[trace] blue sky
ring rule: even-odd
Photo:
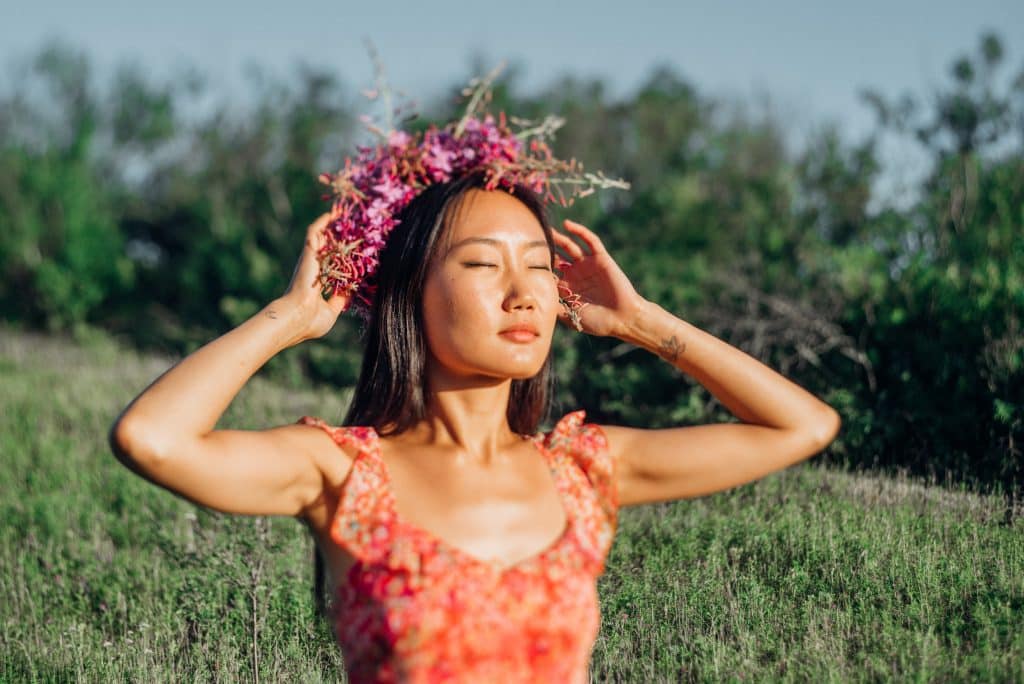
[[[995,29],[1003,40],[1008,57],[1004,77],[1024,68],[1024,0],[975,0],[970,3],[944,0],[777,2],[617,2],[564,0],[560,2],[473,3],[444,0],[361,2],[298,0],[289,3],[180,0],[159,3],[94,0],[88,3],[55,2],[22,3],[0,23],[0,63],[7,65],[37,49],[47,37],[60,39],[87,52],[102,75],[120,60],[138,60],[156,76],[170,76],[177,65],[194,64],[229,92],[243,83],[243,66],[255,62],[285,77],[296,62],[335,67],[353,88],[370,87],[374,71],[363,41],[368,36],[379,50],[393,85],[421,101],[470,77],[470,54],[480,54],[489,65],[504,59],[521,64],[526,89],[540,88],[560,74],[606,78],[613,96],[628,94],[644,80],[654,64],[668,64],[706,95],[738,98],[752,103],[767,92],[796,145],[819,122],[830,119],[841,123],[846,140],[859,139],[873,127],[872,114],[856,97],[861,88],[870,86],[893,98],[907,90],[922,97],[945,79],[952,58],[975,49],[982,30]],[[895,193],[901,177],[918,173],[921,161],[910,147],[890,144],[884,151],[889,174],[884,184]]]

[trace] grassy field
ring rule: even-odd
[[[594,681],[1024,681],[1024,510],[1006,500],[908,480],[833,471],[811,461],[750,485],[702,499],[623,509],[616,541],[599,585],[603,617],[592,663]],[[315,621],[311,598],[311,543],[300,524],[290,519],[223,515],[199,509],[133,475],[112,457],[106,443],[107,428],[118,411],[172,360],[138,356],[97,333],[78,343],[24,334],[0,326],[0,620],[0,681],[344,681],[343,662],[326,625]],[[291,422],[306,413],[337,422],[346,398],[342,393],[280,387],[255,378],[232,405],[222,426],[255,427]]]

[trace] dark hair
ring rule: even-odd
[[[376,279],[377,287],[365,333],[366,347],[358,380],[343,426],[372,426],[381,434],[399,434],[426,418],[426,370],[427,348],[422,321],[422,294],[429,268],[440,248],[441,237],[447,233],[470,189],[485,187],[485,179],[481,171],[428,187],[396,216],[401,221],[392,231],[381,254]],[[523,435],[533,434],[549,414],[552,389],[551,356],[550,351],[540,371],[534,377],[512,380],[506,416],[513,431]],[[525,204],[539,220],[553,257],[555,248],[543,200],[529,188],[517,185],[508,192]],[[314,593],[319,614],[324,615],[323,591],[324,579],[322,558],[314,547],[315,564]]]

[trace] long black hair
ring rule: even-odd
[[[410,202],[398,215],[400,222],[392,231],[382,252],[376,278],[377,289],[365,332],[366,349],[350,406],[342,424],[346,426],[372,426],[381,434],[397,434],[407,430],[427,417],[426,359],[427,349],[422,317],[422,294],[431,263],[440,249],[441,237],[446,234],[470,189],[485,187],[484,173],[477,172],[429,187]],[[523,435],[533,434],[549,414],[552,389],[551,355],[550,351],[540,371],[534,377],[512,380],[506,415],[512,431]],[[525,204],[540,222],[553,259],[555,248],[543,200],[529,188],[517,185],[508,192]],[[315,548],[314,594],[318,612],[325,616],[323,559]]]

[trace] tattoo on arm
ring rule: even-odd
[[[674,335],[669,338],[662,340],[661,345],[659,349],[659,353],[663,358],[671,363],[675,363],[679,357],[685,350],[686,346],[685,342],[680,342]]]
[[[277,316],[276,311],[272,309],[268,309],[265,313],[266,316],[272,319],[276,320]]]

